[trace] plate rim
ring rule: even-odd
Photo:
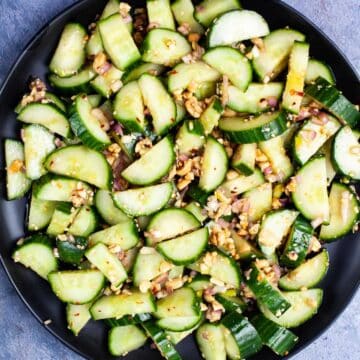
[[[19,51],[19,55],[9,68],[5,77],[0,87],[0,97],[3,95],[10,79],[18,66],[21,62],[28,51],[44,34],[51,25],[62,17],[67,15],[75,9],[90,0],[81,0],[69,5],[56,14],[33,35],[23,48]],[[340,58],[352,72],[356,81],[360,83],[360,74],[340,47],[321,29],[311,20],[297,9],[281,0],[270,0],[294,14],[309,26],[311,30],[320,34],[325,42],[332,47]],[[93,360],[92,358],[85,354],[79,349],[54,331],[50,326],[47,326],[41,318],[26,300],[9,272],[1,253],[0,254],[0,262],[7,277],[19,297],[29,311],[47,331],[69,349],[86,359]],[[306,341],[298,348],[282,359],[291,359],[307,348],[323,335],[331,327],[332,327],[339,318],[348,307],[358,292],[360,287],[360,277],[352,290],[349,297],[342,303],[340,311],[333,317],[329,323],[325,326],[312,338]]]

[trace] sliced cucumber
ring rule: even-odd
[[[235,296],[231,296],[221,293],[219,293],[215,295],[216,300],[222,304],[226,312],[231,312],[235,311],[239,313],[240,313],[247,308],[247,304],[239,297]]]
[[[29,209],[27,225],[27,229],[30,231],[37,231],[42,229],[48,225],[54,212],[56,206],[56,202],[52,201],[38,199],[33,195],[32,195]]]
[[[297,327],[305,322],[314,316],[317,312],[321,304],[323,296],[323,290],[319,289],[309,289],[311,290],[299,291],[287,292],[283,292],[282,294],[292,306],[281,316],[279,317],[274,316],[267,308],[260,304],[260,309],[263,313],[265,317],[279,325],[286,328],[290,328]]]
[[[48,174],[39,179],[35,185],[34,184],[33,193],[36,198],[40,200],[55,201],[67,202],[71,202],[72,198],[72,194],[77,190],[84,190],[90,193],[91,189],[90,186],[85,183],[65,177],[50,175]]]
[[[93,301],[98,295],[104,286],[105,282],[105,279],[101,272],[97,270],[75,270],[71,271],[67,271],[51,272],[48,276],[49,283],[54,293],[61,301],[74,304],[84,304]]]
[[[326,224],[329,220],[329,201],[327,191],[326,161],[325,157],[321,156],[320,157],[316,157],[308,161],[298,172],[296,178],[296,186],[295,190],[292,194],[292,198],[297,209],[301,212],[303,216],[309,220],[317,220]]]
[[[120,70],[124,70],[132,64],[139,60],[141,56],[139,51],[120,14],[114,14],[105,19],[102,20],[97,24],[104,48],[115,66]]]
[[[244,193],[243,198],[248,200],[249,204],[249,208],[248,215],[250,221],[254,222],[262,218],[262,216],[271,210],[272,206],[272,200],[273,192],[271,183],[265,183]]]
[[[277,181],[283,182],[293,175],[294,169],[290,159],[287,155],[285,145],[285,140],[286,132],[281,135],[271,139],[259,143],[258,145],[260,149],[266,156],[269,159],[273,173],[277,176]]]
[[[114,193],[114,200],[116,205],[129,216],[138,216],[149,215],[163,208],[168,202],[173,192],[173,184],[169,182],[165,183],[141,188],[128,190]]]
[[[96,193],[94,201],[95,201],[95,205],[102,218],[110,225],[115,225],[129,220],[128,216],[115,206],[113,199],[110,192],[106,190],[98,190]]]
[[[197,62],[188,64],[182,63],[174,67],[172,71],[169,73],[168,82],[168,88],[171,93],[183,92],[188,86],[192,83],[198,84],[198,89],[202,84],[216,81],[221,77],[220,73],[216,70],[212,68],[207,64],[203,62],[199,61]]]
[[[112,181],[112,171],[104,155],[96,151],[81,145],[73,145],[60,148],[49,155],[45,162],[45,167],[51,172],[61,175],[72,177],[92,184],[102,189],[109,189]]]
[[[103,129],[99,121],[92,113],[92,107],[88,100],[86,96],[80,95],[76,97],[76,98],[70,111],[71,115],[69,120],[73,131],[76,136],[80,138],[82,142],[90,148],[101,151],[108,145],[111,143],[110,139],[107,134]]]
[[[208,35],[208,43],[209,47],[213,47],[221,45],[228,45],[255,38],[265,36],[269,34],[269,28],[267,23],[263,17],[255,11],[247,10],[234,10],[225,13],[217,18],[210,27],[210,31]]]
[[[143,74],[138,81],[140,87],[144,102],[151,114],[152,118],[152,123],[156,134],[161,135],[163,134],[176,123],[176,104],[159,79],[149,74]]]
[[[210,281],[210,277],[205,275],[201,275],[197,274],[194,278],[191,278],[191,282],[190,282],[185,286],[191,287],[197,294],[202,293],[202,291],[210,287],[212,287],[212,283]]]
[[[195,12],[194,6],[191,0],[175,0],[171,5],[171,9],[178,24],[181,26],[186,23],[190,27],[190,31],[193,33],[203,34],[204,30],[202,26],[195,20],[194,15],[194,10]]]
[[[55,137],[44,127],[40,125],[36,124],[31,124],[33,125],[26,126],[23,131],[24,151],[25,158],[26,176],[30,179],[35,180],[41,177],[46,171],[43,166],[43,163],[48,154],[52,152],[56,148],[54,143]]]
[[[332,147],[332,161],[336,169],[344,175],[348,177],[356,180],[360,180],[360,153],[359,151],[360,147],[359,142],[360,136],[360,132],[356,131],[352,131],[349,126],[345,126],[337,133],[334,139]]]
[[[271,99],[272,100],[277,102],[282,94],[283,90],[283,83],[279,82],[274,82],[265,84],[251,83],[245,92],[241,91],[237,87],[233,86],[229,86],[228,91],[229,100],[227,106],[233,110],[242,113],[251,113],[255,114],[260,112],[264,112],[273,108]]]
[[[123,326],[132,325],[137,325],[142,323],[151,319],[152,317],[150,313],[143,313],[139,314],[131,315],[126,315],[118,319],[117,318],[109,319],[105,319],[105,321],[104,321],[108,326],[113,327]]]
[[[296,268],[297,269],[292,270],[282,277],[281,277],[279,281],[279,285],[282,289],[291,291],[300,290],[303,288],[311,288],[317,286],[320,282],[325,276],[327,272],[329,265],[329,255],[326,249],[323,249],[321,253],[308,260]]]
[[[253,175],[255,168],[255,162],[257,143],[250,143],[248,144],[242,144],[238,145],[231,160],[231,166],[239,171],[246,176]]]
[[[314,59],[310,59],[308,63],[305,80],[305,84],[309,84],[316,80],[319,76],[327,80],[330,84],[334,85],[335,83],[335,78],[332,70],[328,65],[321,61]]]
[[[63,112],[55,106],[51,104],[31,103],[22,109],[18,116],[18,120],[19,120],[25,123],[30,123],[42,125],[48,129],[52,132],[56,133],[64,137],[68,137],[70,134],[70,126],[68,121]]]
[[[93,80],[92,79],[91,84],[95,91],[104,97],[108,98],[115,93],[118,92],[121,85],[120,79],[122,78],[123,72],[118,69],[114,66],[111,66],[110,69],[103,74],[99,75]]]
[[[308,43],[295,41],[290,54],[289,65],[289,71],[288,71],[285,89],[283,95],[282,107],[288,111],[292,113],[298,114],[300,110],[301,103],[304,95],[304,87],[307,65],[308,67],[309,54],[309,50],[310,46]]]
[[[202,24],[207,27],[211,24],[213,20],[219,16],[231,10],[240,9],[241,7],[239,0],[204,0],[197,6],[196,6],[194,15],[197,20]]]
[[[206,142],[205,147],[201,169],[201,174],[199,182],[199,186],[202,190],[206,192],[210,192],[217,188],[223,181],[226,175],[228,168],[228,159],[227,154],[223,145],[219,143],[216,139],[212,137],[208,137]]]
[[[208,232],[207,228],[203,228],[190,233],[176,238],[171,240],[165,241],[157,245],[157,250],[166,258],[176,265],[187,265],[192,263],[197,260],[201,255],[207,245],[208,239]]]
[[[79,210],[74,208],[68,203],[58,203],[52,217],[46,232],[50,235],[55,236],[66,232],[76,216]]]
[[[176,136],[176,145],[178,148],[179,153],[184,154],[190,154],[194,151],[198,150],[204,146],[205,142],[205,137],[203,133],[203,127],[199,121],[191,120],[186,120],[182,125],[179,130]]]
[[[141,324],[148,335],[152,340],[159,351],[164,358],[168,360],[181,360],[181,357],[173,345],[164,331],[160,328],[152,321],[147,321]]]
[[[152,217],[148,225],[146,231],[146,244],[149,246],[153,246],[157,243],[166,240],[171,239],[175,237],[191,231],[195,230],[201,226],[201,224],[196,218],[196,217],[189,212],[183,209],[175,208],[170,208],[161,211]]]
[[[87,56],[91,58],[104,51],[100,34],[98,28],[95,28],[93,32],[91,34],[86,44],[86,52]]]
[[[168,29],[161,29],[160,28],[149,31],[143,42],[143,50],[142,61],[168,66],[172,66],[181,60],[181,58],[191,52],[191,47],[187,40],[179,33]]]
[[[144,132],[146,123],[145,122],[144,109],[144,105],[140,88],[136,81],[132,81],[123,86],[118,93],[114,101],[114,115],[115,119],[119,121],[128,131],[133,132],[135,131]]]
[[[49,81],[51,85],[59,91],[67,95],[77,94],[80,92],[85,92],[89,91],[90,87],[90,81],[94,79],[97,75],[95,71],[90,67],[86,67],[77,74],[66,78],[62,78],[54,74],[49,74]]]
[[[203,55],[203,60],[222,74],[227,76],[233,85],[240,89],[241,91],[245,91],[252,80],[252,68],[250,62],[245,55],[244,55],[239,51],[231,47],[225,46],[221,46],[210,49]]]
[[[133,315],[137,314],[150,313],[156,311],[156,305],[154,301],[153,297],[150,292],[146,293],[142,293],[134,290],[129,294],[125,294],[105,296],[100,297],[92,306],[90,310],[93,319],[97,320],[115,318],[120,318],[126,315]]]
[[[51,60],[49,67],[51,71],[61,77],[67,77],[77,73],[77,72],[82,66],[85,60],[86,31],[82,25],[78,23],[68,23],[64,29],[55,52]]]
[[[167,337],[170,337],[170,340],[172,344],[177,345],[190,335],[201,325],[201,321],[192,328],[188,330],[180,332],[169,331],[165,331]]]
[[[188,267],[205,275],[209,275],[212,277],[222,281],[229,286],[236,288],[239,288],[241,279],[241,272],[240,268],[236,262],[230,257],[218,250],[214,250],[207,253],[195,263],[188,266]],[[207,261],[208,257],[212,259],[210,265]]]
[[[110,354],[114,356],[124,356],[128,354],[128,353],[141,347],[146,343],[147,338],[143,331],[139,329],[136,325],[128,325],[124,326],[120,326],[112,328],[109,332],[108,345]]]
[[[169,137],[165,137],[142,156],[121,172],[122,177],[132,184],[139,185],[147,185],[152,184],[159,180],[169,172],[175,160],[174,146]],[[161,158],[161,162],[157,161]]]
[[[132,248],[136,246],[139,240],[138,232],[134,222],[130,221],[120,223],[112,226],[100,231],[93,233],[89,238],[89,244],[93,245],[99,242],[110,246],[119,246],[123,250],[127,250]]]
[[[157,325],[166,330],[175,331],[183,331],[188,330],[196,325],[200,321],[201,315],[199,301],[193,289],[185,287],[176,290],[165,298],[161,299],[157,302],[157,309],[154,315],[158,318]]]
[[[282,356],[286,356],[291,350],[295,345],[299,339],[295,334],[283,327],[267,319],[261,314],[252,317],[251,322],[255,328],[261,339],[264,344],[266,345],[278,355]]]
[[[297,211],[285,209],[269,212],[262,222],[261,225],[257,240],[260,247],[262,251],[265,255],[269,257],[274,254],[277,248],[281,245],[284,238],[289,232],[291,227],[295,220],[298,215]]]
[[[221,189],[223,189],[227,195],[238,195],[245,192],[257,187],[257,186],[261,185],[266,182],[262,173],[259,169],[255,169],[254,173],[250,176],[240,175],[234,179],[226,181],[221,185]]]
[[[67,236],[62,234],[57,237],[56,245],[58,250],[59,255],[59,259],[63,262],[67,264],[75,265],[79,265],[82,260],[88,244],[87,238],[81,237]]]
[[[83,206],[77,214],[68,230],[71,235],[77,236],[81,236],[86,237],[95,231],[98,224],[97,217],[94,208],[87,206]]]
[[[206,135],[210,134],[214,128],[218,126],[218,123],[221,116],[223,112],[223,108],[219,99],[219,98],[215,97],[214,98],[210,103],[206,109],[204,110],[199,119],[200,123],[202,126]]]
[[[114,287],[118,288],[127,278],[127,274],[120,260],[113,254],[109,250],[103,243],[98,243],[86,251],[85,254],[86,258],[97,268],[101,271]]]
[[[138,62],[140,63],[135,63],[133,66],[126,70],[126,71],[121,79],[124,84],[126,84],[132,81],[138,80],[143,74],[149,74],[155,76],[160,76],[165,70],[165,66],[157,64]]]
[[[265,113],[253,118],[240,118],[238,117],[222,118],[219,123],[219,127],[229,138],[232,142],[239,143],[253,143],[268,140],[282,134],[287,128],[287,115],[283,112],[275,112],[273,113]]]
[[[327,179],[329,185],[332,181],[336,175],[336,171],[333,165],[332,156],[332,149],[333,139],[329,139],[319,150],[319,153],[324,155],[326,160],[326,165]]]
[[[68,327],[73,333],[76,336],[78,336],[80,332],[86,325],[91,318],[91,313],[90,315],[89,308],[91,307],[91,303],[86,303],[88,304],[77,305],[71,304],[67,304],[66,309],[66,315],[67,319]]]
[[[202,355],[205,360],[226,360],[225,342],[221,326],[209,323],[205,323],[199,327],[196,333],[196,340],[200,351]]]
[[[146,2],[147,12],[148,16],[149,24],[153,24],[160,28],[168,29],[172,30],[176,30],[175,23],[171,9],[169,0],[151,0]]]
[[[255,71],[262,82],[267,82],[277,77],[286,67],[288,63],[288,58],[289,56],[295,41],[305,41],[305,35],[295,30],[286,28],[284,29],[279,29],[272,32],[263,39],[264,46],[261,50],[259,56],[253,60],[253,66]]]
[[[252,260],[256,258],[262,258],[264,257],[262,253],[254,246],[254,244],[247,240],[243,237],[240,237],[236,232],[232,231],[231,236],[234,241],[236,252],[238,255],[240,260],[247,261]]]
[[[23,243],[17,247],[12,255],[13,260],[18,263],[20,263],[26,267],[29,268],[40,276],[44,279],[47,279],[48,274],[52,272],[57,270],[58,265],[57,260],[54,255],[52,250],[51,241],[46,235],[36,234],[25,239]]]
[[[199,203],[195,202],[196,201],[192,201],[185,206],[185,210],[186,210],[195,216],[196,219],[201,223],[202,223],[207,219],[207,215],[201,210],[203,210]]]
[[[24,145],[19,141],[9,139],[5,139],[5,149],[6,171],[6,179],[7,199],[12,200],[20,198],[24,196],[26,192],[30,189],[31,185],[31,180],[28,179],[25,174],[25,167]]]
[[[330,217],[329,225],[321,225],[320,238],[326,241],[332,241],[350,232],[357,221],[359,216],[359,212],[360,208],[357,196],[351,188],[341,183],[334,182],[332,185],[329,197]]]
[[[249,320],[239,313],[239,310],[235,310],[224,317],[221,321],[222,326],[225,328],[224,334],[226,343],[227,337],[231,337],[237,346],[240,357],[237,357],[238,359],[243,358],[247,358],[257,353],[262,347],[262,341],[253,325],[249,321]]]
[[[305,89],[306,95],[310,97],[325,108],[332,114],[338,118],[342,123],[351,127],[355,127],[360,121],[360,113],[354,105],[338,90],[330,83],[320,76],[314,83],[308,85]]]
[[[296,219],[294,223],[291,231],[288,238],[282,255],[280,259],[281,264],[289,268],[295,268],[301,264],[305,260],[312,237],[313,231],[311,224],[307,221],[300,215]]]
[[[296,160],[301,164],[306,163],[325,143],[329,139],[337,132],[341,125],[334,117],[328,115],[327,117],[328,121],[322,125],[316,122],[316,118],[313,118],[305,122],[297,132],[293,139],[293,153]]]

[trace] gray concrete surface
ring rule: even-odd
[[[6,277],[2,268],[0,268],[0,359],[15,360],[48,360],[52,359],[73,360],[81,359],[69,350],[45,330],[33,317],[20,300]],[[74,0],[0,0],[0,84],[4,79],[8,70],[25,45],[40,28],[49,20],[67,6],[75,2]],[[345,53],[359,73],[360,71],[360,52],[359,35],[360,5],[359,0],[286,0],[286,2],[299,10],[313,21],[335,41]],[[360,359],[360,292],[357,293],[351,304],[341,316],[325,334],[300,354],[296,356],[296,360],[339,360],[346,359],[351,360]]]

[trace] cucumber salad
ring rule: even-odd
[[[291,28],[271,29],[261,14],[242,8],[238,0],[206,0],[196,5],[189,0],[149,0],[143,8],[133,8],[125,2],[110,0],[101,15],[87,27],[75,22],[66,24],[50,61],[48,79],[34,78],[15,111],[22,126],[20,140],[6,139],[7,194],[9,201],[30,195],[26,225],[27,235],[18,241],[13,253],[14,261],[27,267],[48,282],[56,297],[65,304],[68,327],[76,337],[89,321],[103,321],[109,329],[108,342],[109,352],[115,356],[125,355],[149,342],[154,344],[165,359],[178,360],[182,357],[174,346],[193,334],[203,358],[209,360],[250,358],[265,345],[280,356],[287,355],[298,341],[295,328],[314,316],[320,308],[323,292],[319,285],[329,267],[329,255],[324,245],[357,230],[359,204],[354,184],[360,180],[359,109],[348,100],[337,87],[332,70],[323,62],[311,57],[311,47],[303,33]]]

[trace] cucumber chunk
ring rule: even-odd
[[[70,134],[70,125],[67,119],[62,111],[55,106],[51,104],[31,103],[25,106],[21,111],[18,116],[18,120],[19,120],[25,123],[30,123],[42,125],[48,129],[52,132],[56,133],[64,137],[68,137]]]
[[[302,214],[306,218],[311,221],[314,220],[325,223],[329,222],[329,201],[327,191],[326,161],[325,157],[322,156],[316,157],[308,161],[298,172],[296,178],[296,185],[295,190],[292,194],[292,198],[296,207]]]
[[[146,244],[149,246],[153,246],[161,241],[170,239],[188,232],[195,230],[201,226],[200,222],[196,218],[196,217],[189,212],[183,209],[175,208],[170,208],[161,211],[153,216],[148,225],[146,229]]]
[[[293,328],[299,326],[314,316],[317,312],[322,302],[323,294],[323,290],[319,289],[312,289],[303,291],[282,292],[283,296],[290,302],[291,306],[282,316],[278,317],[274,316],[269,310],[260,304],[260,309],[263,313],[265,317],[279,325],[288,328]]]
[[[14,261],[23,265],[29,268],[40,276],[44,279],[47,279],[48,274],[52,272],[52,271],[56,271],[58,266],[57,261],[53,253],[51,245],[51,240],[45,235],[40,234],[36,234],[25,239],[23,243],[17,247],[12,255]]]
[[[144,103],[148,108],[152,117],[152,122],[156,135],[162,135],[176,123],[176,106],[174,101],[158,78],[148,74],[143,74],[138,81],[143,98]]]
[[[222,183],[225,178],[228,167],[228,159],[227,154],[223,145],[219,143],[216,139],[212,137],[208,137],[205,146],[202,165],[201,166],[201,174],[199,182],[199,187],[204,191],[208,193],[212,191],[218,187]]]
[[[76,237],[69,235],[64,235],[62,234],[57,237],[56,245],[58,250],[60,260],[65,263],[75,265],[79,265],[82,260],[88,244],[87,238],[76,236]]]
[[[103,129],[99,121],[92,113],[92,107],[88,100],[86,96],[80,95],[76,97],[76,98],[70,110],[71,115],[69,120],[73,131],[76,136],[80,138],[82,142],[90,148],[101,151],[102,150],[111,143],[110,139],[107,134]]]
[[[31,185],[31,180],[28,179],[25,174],[24,163],[25,158],[24,153],[24,145],[19,141],[9,139],[5,139],[5,150],[6,172],[6,179],[7,199],[12,200],[20,198],[24,196],[26,192],[30,189]]]
[[[295,30],[286,28],[284,29],[279,29],[272,32],[263,39],[264,46],[261,50],[259,56],[253,60],[253,68],[262,82],[267,82],[277,77],[287,66],[289,56],[295,41],[305,41],[305,35]]]
[[[203,60],[222,74],[227,76],[233,85],[240,89],[241,91],[245,91],[252,80],[252,68],[250,63],[248,59],[239,51],[231,47],[224,46],[220,46],[211,49],[206,52],[203,56]]]
[[[99,74],[95,79],[90,82],[95,91],[101,95],[106,98],[110,98],[110,96],[119,91],[121,85],[120,80],[123,74],[123,72],[118,69],[114,66],[111,66],[110,69],[103,74]],[[119,86],[116,84],[119,83]]]
[[[351,188],[341,183],[334,182],[331,188],[329,197],[330,217],[330,221],[328,225],[322,225],[320,231],[320,238],[328,242],[335,240],[351,231],[358,219],[360,207],[357,196]]]
[[[146,2],[147,12],[148,16],[149,24],[156,24],[157,27],[165,29],[176,30],[175,23],[171,9],[169,0],[151,0]]]
[[[127,274],[120,260],[102,243],[98,243],[86,251],[85,254],[86,258],[97,268],[98,268],[111,283],[117,289],[127,278]]]
[[[325,143],[329,139],[337,132],[341,125],[333,116],[327,115],[328,121],[322,125],[316,122],[316,117],[314,120],[313,118],[305,122],[297,132],[294,137],[293,142],[293,150],[294,158],[301,164],[305,164]],[[312,136],[306,136],[310,134]]]
[[[321,61],[314,59],[310,59],[308,63],[305,80],[305,84],[309,84],[316,80],[319,76],[327,80],[330,84],[334,85],[335,83],[335,78],[332,70],[329,65],[328,65]]]
[[[356,180],[360,180],[360,158],[359,149],[360,147],[359,142],[360,136],[360,132],[356,131],[352,131],[350,127],[345,126],[337,133],[334,139],[332,147],[331,158],[334,165],[336,169],[344,175],[348,177]]]
[[[126,84],[132,81],[138,80],[143,74],[149,74],[155,76],[159,76],[166,70],[165,66],[157,64],[140,62],[133,65],[133,66],[126,70],[126,71],[121,79],[124,84]]]
[[[30,206],[28,215],[27,228],[30,231],[37,231],[42,229],[48,225],[54,212],[56,206],[56,202],[52,201],[37,199],[33,194],[31,197]]]
[[[141,56],[139,51],[120,14],[117,13],[99,21],[98,26],[104,48],[115,66],[120,70],[124,70],[132,64],[139,60]]]
[[[146,123],[144,113],[144,105],[140,88],[136,81],[132,81],[123,86],[118,93],[114,101],[114,116],[116,120],[123,124],[126,129],[131,132],[144,132]]]
[[[103,219],[110,225],[115,225],[129,220],[129,217],[118,208],[115,206],[114,201],[109,191],[101,189],[96,192],[94,200],[97,210],[100,214]]]
[[[140,188],[123,191],[114,193],[114,200],[116,205],[129,216],[138,216],[149,215],[163,208],[168,202],[173,192],[173,184],[169,182],[167,183]]]
[[[95,212],[94,208],[87,206],[83,206],[77,214],[70,227],[69,228],[69,233],[75,236],[80,236],[87,237],[96,230],[98,223],[97,216]]]
[[[86,31],[83,26],[77,23],[68,23],[63,30],[59,43],[50,63],[49,67],[52,72],[62,77],[67,77],[76,73],[82,66],[85,60]]]
[[[136,227],[133,221],[129,220],[112,226],[100,231],[96,232],[89,236],[89,242],[91,246],[97,243],[102,243],[106,245],[113,246],[119,246],[123,250],[127,250],[132,248],[136,246],[139,240],[138,232]]]
[[[162,242],[157,246],[157,250],[167,259],[176,265],[187,265],[192,263],[198,259],[201,255],[207,245],[208,239],[208,232],[207,228],[200,229],[185,235],[183,235],[174,239]]]
[[[137,160],[130,165],[121,173],[122,177],[132,184],[139,185],[147,185],[155,183],[168,173],[173,165],[175,159],[174,146],[169,137],[165,137]],[[161,163],[157,160],[161,158]]]
[[[269,33],[269,28],[267,23],[263,17],[255,11],[247,10],[233,10],[222,15],[211,25],[209,34],[208,35],[208,43],[209,47],[213,47],[221,45],[230,45],[238,42],[268,35]]]
[[[60,148],[49,155],[45,162],[45,166],[48,171],[61,175],[72,177],[92,184],[102,189],[109,189],[112,181],[112,171],[104,155],[94,150],[81,145],[73,145]]]
[[[48,227],[46,231],[48,235],[55,236],[66,232],[76,216],[79,210],[72,207],[70,203],[58,203],[52,217]]]
[[[86,325],[91,318],[91,313],[90,315],[89,308],[91,307],[91,303],[87,303],[87,304],[78,305],[72,304],[67,304],[66,308],[66,312],[68,327],[73,333],[76,336],[78,336],[80,332]]]
[[[61,301],[76,304],[84,304],[93,301],[98,295],[104,286],[105,283],[105,279],[101,272],[97,270],[75,270],[71,271],[66,271],[52,272],[47,276],[52,289],[55,294]]]
[[[98,299],[92,306],[90,310],[93,319],[97,320],[115,318],[120,318],[126,315],[133,315],[137,314],[150,313],[156,311],[156,306],[153,297],[150,292],[144,293],[139,292],[134,290],[130,294],[126,294],[103,296]]]
[[[206,109],[204,110],[199,119],[200,123],[202,126],[205,134],[207,135],[211,133],[214,128],[218,126],[218,123],[221,116],[223,112],[223,108],[221,104],[221,102],[218,97],[214,97],[214,98],[210,103]]]
[[[219,122],[219,127],[229,138],[233,142],[242,144],[249,143],[253,143],[261,141],[269,140],[283,133],[287,128],[287,115],[283,112],[275,112],[273,113],[265,113],[253,118],[244,118],[236,117],[222,118]]]
[[[206,323],[201,325],[196,332],[196,340],[203,358],[207,360],[226,360],[225,342],[221,326],[214,324]]]
[[[120,326],[112,328],[109,332],[108,345],[110,354],[114,356],[126,356],[128,353],[141,347],[146,343],[147,338],[143,331],[139,329],[136,325],[127,325],[125,326]]]
[[[194,15],[195,8],[191,0],[175,0],[171,5],[171,9],[175,18],[180,27],[186,24],[190,27],[190,32],[195,33],[203,34],[204,30],[202,26],[195,20]]]
[[[288,111],[297,114],[299,113],[301,104],[304,94],[304,87],[306,71],[308,65],[309,55],[309,50],[310,46],[308,43],[300,42],[295,41],[292,49],[290,54],[289,65],[289,71],[288,71],[285,89],[283,95],[282,107]]]
[[[283,90],[283,83],[279,82],[274,82],[270,83],[264,84],[253,83],[249,84],[249,85],[245,92],[241,91],[237,87],[233,86],[229,86],[228,91],[229,100],[227,106],[233,110],[242,113],[250,113],[255,114],[260,112],[264,112],[272,108],[272,103],[270,100],[278,102],[279,99],[282,94]]]
[[[320,282],[325,276],[327,272],[329,265],[329,255],[326,249],[323,249],[322,252],[310,259],[280,278],[279,285],[282,289],[291,291],[300,290],[303,288],[311,288],[317,286]]]
[[[180,154],[191,154],[193,150],[197,150],[203,147],[205,143],[205,137],[203,133],[203,128],[200,122],[192,120],[186,120],[181,126],[176,136],[176,145]]]
[[[191,47],[187,40],[179,33],[168,29],[162,29],[158,28],[149,31],[144,40],[143,45],[143,50],[142,61],[168,66],[172,66],[181,60],[181,58],[191,52]]]

